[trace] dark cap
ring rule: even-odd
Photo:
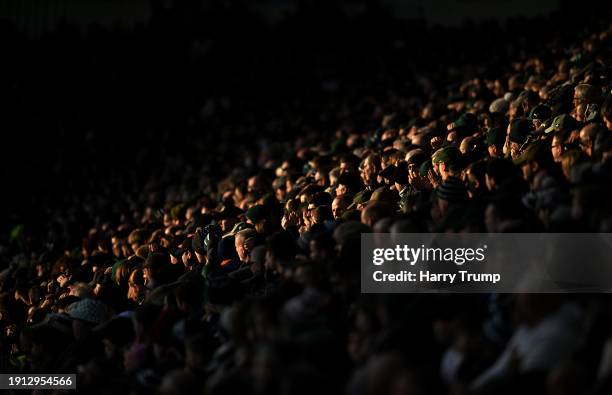
[[[510,141],[520,144],[524,143],[528,136],[530,132],[532,125],[528,119],[524,118],[517,118],[512,121],[510,125],[510,131],[509,135]]]
[[[243,211],[237,207],[233,205],[223,205],[219,212],[217,216],[217,219],[222,220],[220,219],[225,219],[233,217],[236,217],[244,213],[243,212]]]
[[[425,161],[427,160],[428,156],[420,149],[416,149],[411,151],[406,155],[406,161],[408,165],[412,164],[419,165]]]
[[[422,177],[426,177],[430,169],[431,170],[433,167],[432,162],[428,160],[429,161],[424,161],[419,168],[419,175]]]
[[[396,166],[394,165],[389,165],[383,170],[378,174],[381,178],[393,181],[394,179],[394,175],[396,170]]]
[[[551,110],[547,105],[541,104],[539,104],[532,109],[529,115],[529,119],[532,120],[536,119],[539,120],[545,120],[551,117],[552,113],[551,114]]]
[[[434,152],[432,156],[432,164],[445,163],[449,164],[454,165],[458,164],[460,154],[458,148],[451,146],[448,146],[441,148]]]
[[[393,181],[398,184],[403,185],[409,184],[408,183],[408,166],[406,162],[399,162],[395,169]]]
[[[246,217],[253,222],[256,223],[263,220],[267,218],[267,214],[268,214],[265,206],[256,204],[249,208],[246,213]]]
[[[474,114],[470,113],[463,113],[453,124],[453,130],[460,132],[470,133],[476,131],[477,127],[477,118]]]

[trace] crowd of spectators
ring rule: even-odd
[[[179,394],[480,394],[533,393],[553,395],[606,394],[612,390],[612,306],[607,295],[368,295],[360,293],[360,234],[371,232],[611,232],[612,221],[612,28],[606,27],[539,44],[547,52],[509,51],[483,69],[483,63],[451,57],[438,69],[408,71],[404,86],[370,95],[359,88],[339,87],[333,78],[322,83],[327,109],[314,111],[303,100],[255,115],[240,113],[227,97],[206,100],[193,124],[180,125],[191,130],[202,122],[217,127],[213,133],[190,135],[178,145],[182,151],[166,155],[148,153],[148,135],[139,146],[95,166],[113,170],[83,182],[49,207],[40,222],[14,220],[0,250],[0,372],[77,373],[77,388],[84,393]],[[378,83],[398,76],[373,76]],[[172,133],[165,133],[162,144],[172,139]]]

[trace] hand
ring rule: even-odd
[[[191,259],[191,251],[187,250],[185,251],[184,251],[181,258],[182,258],[182,262],[185,266],[189,266],[189,263]]]
[[[442,147],[443,143],[443,141],[441,137],[439,136],[435,136],[437,137],[432,138],[430,142],[430,144],[432,148],[434,151],[437,150]]]
[[[429,181],[433,188],[437,188],[440,182],[438,175],[431,169],[428,172],[427,177]]]

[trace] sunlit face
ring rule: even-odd
[[[551,144],[551,151],[553,158],[554,162],[559,162],[561,161],[561,157],[563,153],[563,147],[562,143],[559,138],[555,136],[552,141]]]
[[[336,219],[340,217],[341,216],[343,212],[343,208],[341,206],[341,201],[338,199],[334,199],[331,206],[333,215]]]
[[[514,159],[518,157],[520,153],[520,146],[519,144],[515,142],[511,142],[510,147],[511,153],[511,157]]]
[[[498,155],[497,147],[495,145],[492,145],[488,146],[488,152],[490,157],[497,157]]]

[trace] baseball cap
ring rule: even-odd
[[[509,135],[510,141],[515,142],[521,144],[525,141],[528,136],[531,129],[532,124],[528,119],[524,118],[517,118],[512,121],[510,125],[510,131]]]
[[[431,162],[434,164],[443,163],[456,164],[458,163],[459,155],[459,150],[455,147],[451,146],[447,146],[441,148],[434,152]]]
[[[529,114],[529,119],[532,120],[536,119],[541,120],[545,120],[551,117],[552,113],[551,114],[551,110],[547,105],[541,104],[539,104],[532,109]]]
[[[544,130],[546,133],[557,132],[559,131],[568,132],[574,129],[578,126],[576,120],[567,114],[561,114],[554,118],[550,126]]]

